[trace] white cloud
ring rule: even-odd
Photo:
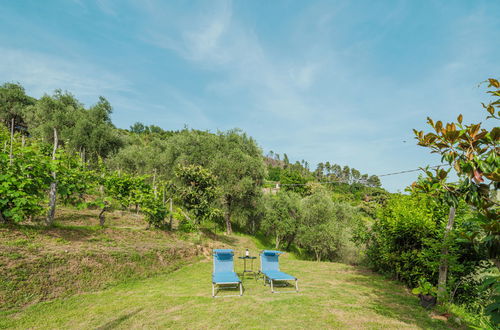
[[[0,62],[0,75],[3,81],[10,81],[19,82],[28,89],[33,96],[39,97],[45,93],[49,93],[59,88],[67,90],[74,94],[79,98],[95,101],[99,95],[104,95],[113,94],[119,92],[132,92],[130,83],[126,80],[117,75],[85,62],[81,60],[73,61],[53,55],[49,55],[37,52],[6,48],[0,48],[0,52],[2,59]]]
[[[327,160],[355,167],[365,172],[378,174],[413,168],[433,162],[435,158],[413,144],[411,128],[425,128],[425,117],[429,115],[449,120],[453,119],[459,111],[472,120],[478,119],[477,95],[482,93],[475,86],[496,63],[491,61],[495,28],[485,29],[483,21],[494,23],[490,13],[481,10],[439,22],[439,26],[448,32],[443,40],[439,40],[439,52],[415,60],[396,46],[392,54],[382,48],[401,38],[417,35],[416,31],[404,32],[405,24],[421,18],[415,16],[406,1],[387,7],[378,3],[369,8],[346,1],[333,3],[317,2],[310,4],[289,23],[286,17],[279,17],[273,25],[287,31],[259,31],[260,18],[235,11],[243,5],[226,1],[210,1],[180,6],[171,2],[151,0],[131,1],[137,24],[130,30],[131,36],[165,51],[165,62],[175,57],[176,72],[164,79],[153,78],[154,92],[132,88],[129,82],[118,75],[93,65],[80,57],[75,62],[59,56],[1,48],[0,76],[5,80],[19,81],[39,95],[63,87],[81,97],[109,96],[115,108],[122,110],[118,125],[125,126],[136,120],[175,129],[187,124],[195,128],[207,129],[240,127],[252,134],[265,148],[313,163]],[[109,15],[119,15],[129,10],[127,3],[99,0],[91,7]],[[404,60],[425,72],[406,77],[402,71],[414,69],[401,66],[395,71],[383,56]],[[67,45],[71,40],[63,40],[57,47],[77,59],[80,48]],[[391,190],[409,183],[406,177],[387,177]],[[175,81],[185,68],[192,79],[203,78],[191,85]],[[419,41],[417,37],[414,44],[408,43],[409,47],[435,41]]]
[[[117,16],[117,11],[114,4],[111,1],[107,0],[96,0],[95,2],[100,11],[101,11],[105,14],[109,15],[110,16]]]
[[[290,76],[295,83],[300,87],[305,89],[309,88],[314,81],[320,67],[318,63],[308,63],[300,67],[294,67],[290,69]]]

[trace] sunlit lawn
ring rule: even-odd
[[[342,264],[301,261],[283,256],[281,269],[299,278],[300,293],[274,294],[262,282],[249,278],[244,279],[245,291],[243,297],[211,298],[211,262],[207,260],[190,265],[170,274],[158,276],[144,280],[131,282],[101,291],[31,306],[20,312],[0,315],[0,327],[13,328],[97,328],[105,329],[118,328],[245,328],[312,328],[316,329],[333,328],[370,328],[374,329],[391,328],[443,328],[447,325],[442,321],[430,318],[429,313],[420,307],[416,298],[406,293],[403,287],[378,275]],[[236,260],[237,271],[242,271],[242,263]]]

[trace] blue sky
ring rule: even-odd
[[[37,97],[59,88],[66,89],[87,105],[95,103],[101,94],[114,105],[113,121],[118,127],[125,128],[138,121],[175,130],[184,127],[215,131],[239,127],[254,137],[265,152],[287,153],[292,161],[304,159],[313,165],[325,161],[352,166],[364,173],[383,174],[438,163],[437,158],[415,144],[411,128],[424,129],[426,116],[450,121],[461,111],[466,122],[483,120],[480,102],[489,100],[478,84],[487,78],[500,76],[500,41],[500,1],[233,1],[80,0],[42,1],[0,1],[0,82],[13,81],[22,83],[30,94]],[[382,178],[383,186],[392,191],[402,190],[416,178],[416,173]]]

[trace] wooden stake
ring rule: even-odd
[[[169,222],[170,230],[174,229],[172,228],[173,224],[173,202],[171,197],[170,199],[170,213],[169,218],[170,216]]]
[[[46,224],[50,227],[53,223],[55,214],[56,206],[57,183],[56,176],[56,172],[55,169],[52,173],[53,180],[50,185],[49,198],[49,208],[46,220]],[[54,146],[52,156],[52,160],[55,161],[56,159],[56,153],[58,146],[58,140],[57,131],[55,127],[54,130]]]
[[[10,147],[10,152],[9,154],[10,164],[12,167],[13,161],[13,149],[14,131],[14,118],[12,118],[11,123],[11,130]]]
[[[153,189],[155,198],[157,197],[157,193],[156,180],[156,175],[157,171],[155,167],[154,171],[153,182]]]

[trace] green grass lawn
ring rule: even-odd
[[[186,266],[170,274],[158,275],[147,279],[132,281],[104,290],[36,304],[21,310],[0,313],[0,327],[49,329],[60,328],[97,328],[101,329],[122,328],[183,328],[187,329],[212,328],[307,328],[311,329],[340,328],[377,329],[394,328],[448,328],[447,322],[430,318],[430,313],[420,307],[416,298],[407,293],[402,286],[373,273],[352,266],[336,263],[301,261],[286,255],[281,260],[282,270],[298,277],[300,293],[272,294],[268,286],[251,278],[244,278],[244,295],[240,297],[211,298],[211,260],[205,260]],[[236,258],[236,271],[242,271],[242,262]]]

